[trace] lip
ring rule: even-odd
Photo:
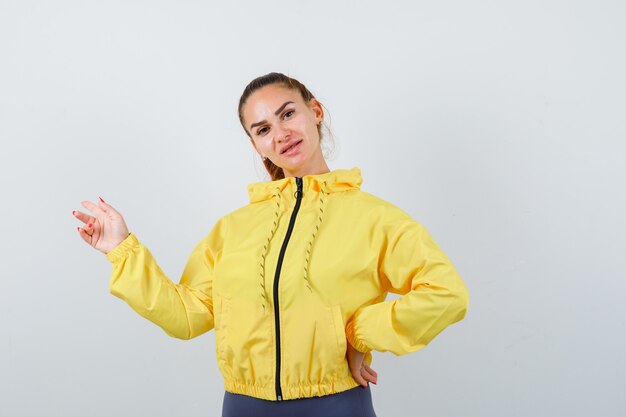
[[[290,147],[292,148],[287,151],[281,153],[281,155],[291,155],[297,152],[299,149],[302,142],[302,138],[301,140],[294,142],[297,144],[293,145],[294,144],[287,145],[287,147],[292,146]]]

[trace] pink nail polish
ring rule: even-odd
[[[89,223],[88,226],[90,229],[92,227],[92,223]]]
[[[105,201],[99,196],[100,201],[104,203]]]
[[[72,212],[73,216],[75,214],[75,210],[73,210]]]

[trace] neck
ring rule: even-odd
[[[283,168],[283,172],[286,177],[302,177],[306,175],[314,175],[326,173],[330,172],[330,170],[326,163],[326,162],[323,158],[315,163],[314,163],[298,167],[292,170],[286,169],[288,168]]]

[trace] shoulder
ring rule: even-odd
[[[235,208],[229,212],[223,215],[222,218],[230,223],[239,223],[243,221],[246,222],[252,218],[256,218],[258,215],[267,210],[274,210],[274,205],[272,200],[264,200],[252,203],[248,203],[242,206]]]
[[[365,191],[360,190],[356,193],[354,193],[353,198],[356,204],[360,206],[362,210],[369,212],[378,214],[383,221],[415,221],[415,219],[405,210],[401,208],[394,203]]]

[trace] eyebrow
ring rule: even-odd
[[[286,106],[291,103],[295,103],[292,101],[288,101],[284,103],[273,113],[276,115],[278,115],[285,107]],[[250,130],[251,130],[255,127],[262,124],[267,123],[267,120],[262,120],[262,121],[254,123],[250,126]]]

